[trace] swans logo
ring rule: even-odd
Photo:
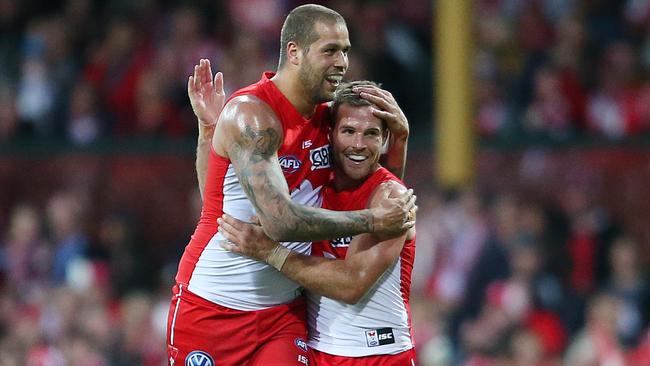
[[[188,354],[185,360],[185,366],[215,366],[213,358],[205,352],[201,351],[193,351]]]
[[[301,338],[296,338],[295,341],[295,345],[300,349],[305,352],[307,352],[308,351],[307,344],[305,340]]]

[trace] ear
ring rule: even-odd
[[[296,66],[300,64],[301,56],[302,58],[301,48],[294,42],[288,42],[287,44],[287,48],[286,52],[287,56],[287,61],[291,64]]]

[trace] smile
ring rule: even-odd
[[[368,157],[367,156],[357,155],[346,155],[347,158],[357,163],[362,162],[368,159]]]
[[[335,86],[338,86],[342,80],[343,76],[341,75],[330,75],[325,77],[325,80],[331,84]]]

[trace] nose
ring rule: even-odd
[[[337,52],[337,57],[336,55],[334,66],[341,69],[346,70],[348,66],[348,57],[346,53],[341,50]]]
[[[360,133],[356,133],[353,138],[353,147],[358,150],[360,150],[364,148],[365,146],[363,136],[364,135]]]

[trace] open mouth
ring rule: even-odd
[[[363,162],[369,158],[366,156],[354,154],[350,154],[345,156],[347,157],[347,158],[355,163],[359,163]]]
[[[325,80],[329,83],[334,87],[339,87],[337,86],[341,83],[343,76],[341,75],[329,75],[325,77]]]

